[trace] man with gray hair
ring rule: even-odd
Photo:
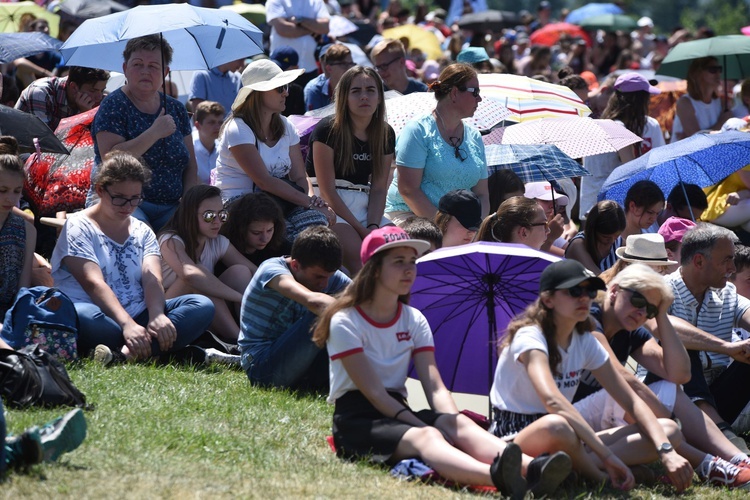
[[[728,423],[734,421],[750,399],[750,340],[732,343],[732,328],[739,326],[743,328],[750,326],[750,300],[738,295],[735,286],[726,280],[736,271],[734,263],[734,246],[738,239],[732,231],[712,224],[700,223],[685,233],[682,244],[681,268],[664,278],[672,286],[675,299],[668,313],[685,321],[673,320],[675,328],[687,350],[691,361],[691,380],[683,386],[685,393],[735,442],[735,437]]]

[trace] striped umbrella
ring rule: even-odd
[[[511,121],[522,122],[541,118],[562,117],[577,117],[590,115],[591,111],[572,90],[564,86],[543,82],[522,76],[506,74],[479,74],[478,79],[482,95],[499,99],[512,114],[507,119]]]
[[[491,144],[486,147],[486,161],[490,175],[500,169],[511,169],[519,176],[524,183],[545,181],[591,175],[587,170],[557,147],[550,144]]]

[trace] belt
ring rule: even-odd
[[[338,185],[338,184],[334,187],[337,189],[353,191],[361,192],[369,194],[370,188],[369,186],[357,185],[353,184],[345,185]],[[319,187],[319,185],[314,182],[312,187]]]

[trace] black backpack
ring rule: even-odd
[[[11,408],[26,408],[32,406],[52,407],[59,406],[70,406],[91,409],[86,403],[85,395],[76,388],[63,365],[45,351],[38,345],[30,345],[18,350],[0,349],[0,392],[7,406]]]

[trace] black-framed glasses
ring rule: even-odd
[[[459,90],[463,92],[468,92],[472,94],[474,98],[479,98],[480,96],[480,89],[477,87],[458,87]]]
[[[622,288],[626,291],[630,293],[630,304],[637,309],[646,309],[646,314],[648,319],[652,319],[656,317],[658,313],[658,307],[648,302],[648,301],[641,293],[631,289]]]
[[[129,204],[134,207],[140,206],[145,199],[141,196],[129,198],[121,196],[115,196],[110,193],[105,185],[103,188],[105,192],[109,195],[114,206],[121,207]]]
[[[723,66],[719,65],[718,65],[707,66],[706,71],[707,71],[712,74],[718,74],[722,72],[723,70]]]
[[[454,148],[454,153],[456,158],[460,159],[461,162],[465,161],[468,157],[468,153],[464,150],[460,148],[460,147],[463,142],[461,138],[455,137],[450,137],[449,140],[450,145]]]
[[[543,221],[545,222],[541,222],[528,224],[529,227],[533,227],[544,226],[545,228],[545,229],[549,227],[549,222],[547,221]]]
[[[278,87],[275,90],[280,94],[284,94],[282,93],[288,92],[289,88],[289,84],[285,84],[285,85]]]
[[[220,223],[225,223],[228,218],[228,211],[222,210],[218,212],[211,210],[205,210],[202,215],[203,221],[207,223],[212,223],[218,216]]]
[[[397,56],[397,57],[386,63],[380,64],[381,65],[376,65],[375,68],[379,71],[383,71],[387,69],[392,64],[403,57],[404,56]]]
[[[598,289],[576,285],[576,286],[566,289],[568,294],[573,298],[579,298],[585,294],[591,299],[595,299],[598,293]]]

